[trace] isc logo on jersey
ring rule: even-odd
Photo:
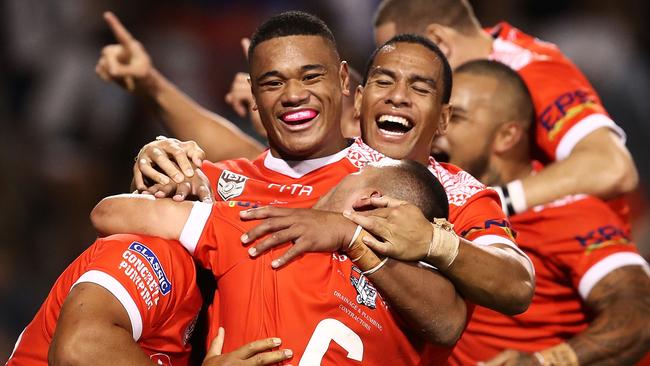
[[[218,181],[218,193],[223,200],[226,201],[239,196],[243,193],[248,177],[231,172],[225,169],[221,174]]]
[[[377,291],[374,287],[355,265],[353,266],[350,275],[350,280],[352,285],[355,289],[357,293],[356,299],[359,304],[364,305],[372,309],[376,308]]]

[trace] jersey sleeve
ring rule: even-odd
[[[586,201],[580,205],[581,211],[567,210],[562,219],[556,219],[551,230],[566,231],[561,236],[567,239],[562,241],[558,240],[544,249],[549,252],[548,257],[555,261],[570,274],[572,283],[583,299],[587,299],[591,291],[598,282],[614,270],[625,266],[636,265],[648,267],[647,262],[638,253],[636,247],[628,235],[621,221],[601,201],[596,204]],[[567,220],[571,219],[572,225],[566,225]]]
[[[240,237],[245,231],[239,217],[239,213],[244,206],[239,206],[235,200],[228,202],[218,202],[214,204],[209,204],[201,202],[195,202],[189,217],[181,233],[180,242],[189,252],[199,265],[212,271],[217,278],[219,277],[240,260],[248,258],[247,249],[241,242]]]
[[[552,161],[563,160],[568,156],[580,140],[595,130],[604,127],[609,128],[617,134],[624,143],[625,135],[622,129],[610,118],[602,104],[598,95],[578,68],[562,56],[544,56],[550,59],[535,61],[518,71],[529,89],[532,97],[536,114],[536,142],[546,158]]]
[[[477,245],[484,245],[503,244],[507,245],[527,259],[529,272],[534,274],[534,268],[530,259],[517,245],[515,240],[516,232],[512,229],[509,221],[501,208],[498,194],[492,189],[487,188],[482,190],[471,197],[461,206],[450,205],[450,220],[454,226],[454,231],[460,236],[468,240]]]
[[[80,283],[94,283],[109,291],[122,305],[126,311],[131,323],[133,337],[135,341],[169,317],[179,299],[184,299],[194,279],[194,267],[191,259],[180,247],[178,243],[157,238],[132,235],[115,235],[97,240],[101,247],[95,252],[86,268],[72,287]]]

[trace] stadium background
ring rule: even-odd
[[[140,146],[164,132],[149,106],[112,85],[105,84],[93,72],[102,46],[115,41],[100,15],[105,10],[113,10],[150,53],[156,66],[182,89],[203,105],[237,122],[247,131],[253,133],[247,122],[237,118],[223,100],[235,72],[245,70],[245,61],[239,43],[240,38],[251,34],[255,27],[268,16],[283,10],[300,9],[316,13],[331,26],[337,38],[342,55],[357,69],[362,69],[366,58],[373,48],[371,19],[378,0],[333,0],[308,2],[291,0],[190,1],[24,0],[4,0],[0,5],[0,361],[6,360],[18,335],[40,305],[59,273],[95,239],[87,216],[93,206],[103,196],[126,191],[131,178],[131,164]],[[608,110],[628,134],[628,146],[634,157],[642,179],[640,188],[631,198],[636,239],[646,259],[650,256],[650,147],[650,102],[650,33],[645,25],[648,3],[641,0],[571,0],[484,0],[471,1],[482,24],[491,25],[505,19],[528,33],[558,44],[587,75],[600,94]]]

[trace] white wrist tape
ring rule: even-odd
[[[379,270],[379,269],[385,265],[388,260],[388,257],[385,257],[381,262],[374,267],[366,271],[361,272],[362,275],[367,276],[372,274]]]
[[[528,209],[526,199],[521,180],[515,180],[503,186],[492,187],[499,195],[501,203],[502,209],[507,216],[509,216],[524,212]]]
[[[434,265],[440,269],[448,269],[457,257],[459,250],[460,240],[458,236],[453,230],[453,225],[446,220],[437,218],[431,224],[433,227],[433,235],[428,249],[426,258],[429,259],[429,263]]]

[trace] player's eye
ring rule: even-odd
[[[306,74],[303,78],[304,81],[313,81],[318,79],[324,74],[320,73],[308,73],[310,74]]]

